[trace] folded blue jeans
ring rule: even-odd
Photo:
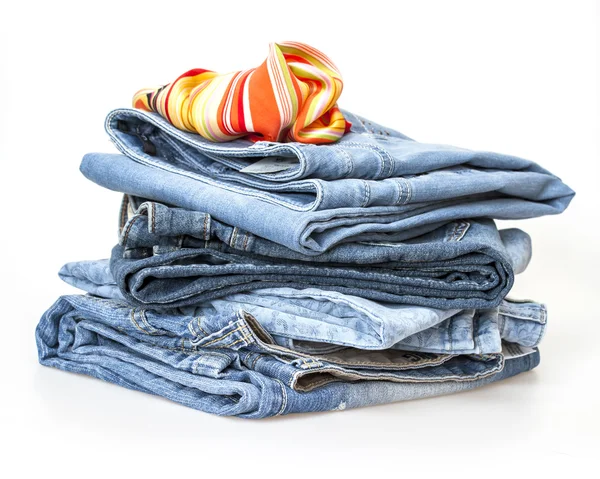
[[[539,363],[539,352],[506,342],[501,354],[451,356],[390,350],[375,352],[349,348],[329,354],[309,355],[279,346],[251,315],[239,310],[236,315],[218,315],[204,318],[133,308],[122,302],[88,296],[62,296],[42,317],[36,331],[40,363],[45,365],[92,376],[132,389],[159,395],[190,407],[215,414],[254,418],[301,412],[336,410],[444,394],[470,389],[532,369]]]
[[[109,113],[106,122],[107,132],[122,154],[89,154],[84,157],[81,168],[86,177],[107,188],[192,210],[205,212],[219,220],[304,254],[319,254],[340,243],[364,241],[396,241],[416,236],[450,221],[467,218],[519,219],[560,213],[567,207],[574,194],[561,180],[533,162],[512,156],[416,142],[399,133],[346,112],[353,129],[339,141],[329,145],[260,142],[254,143],[241,139],[223,144],[212,144],[198,135],[178,130],[158,115],[133,109],[120,109]]]
[[[187,306],[233,294],[269,287],[318,288],[374,300],[444,309],[489,308],[498,306],[514,282],[514,270],[523,271],[532,255],[529,235],[517,229],[498,231],[492,219],[464,220],[450,223],[418,237],[400,242],[367,242],[342,244],[318,256],[306,256],[274,243],[214,220],[209,214],[166,206],[155,202],[143,202],[129,221],[124,221],[119,243],[113,250],[111,258],[111,271],[126,300],[132,304],[163,308]]]
[[[240,309],[250,313],[278,344],[293,350],[314,354],[332,352],[348,347],[368,350],[395,349],[443,354],[488,354],[501,352],[501,339],[526,347],[538,346],[546,329],[547,315],[545,306],[531,301],[503,300],[499,307],[490,309],[443,310],[412,305],[398,305],[377,302],[336,292],[316,289],[270,288],[235,294],[176,310],[188,316],[205,317],[219,315],[234,316]],[[58,275],[66,282],[96,296],[125,301],[109,269],[108,260],[71,262],[62,267]]]

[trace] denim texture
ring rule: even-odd
[[[513,264],[519,271],[525,268],[531,255],[531,244],[528,234],[516,229],[498,232],[492,220],[485,219],[453,222],[417,238],[393,243],[367,242],[340,245],[318,256],[307,257],[276,244],[215,221],[206,213],[169,207],[155,202],[144,202],[123,226],[119,244],[112,250],[111,267],[114,277],[126,300],[133,304],[162,308],[186,306],[232,294],[268,287],[319,288],[374,300],[442,308],[488,308],[497,306],[512,286],[514,279]]]
[[[180,131],[156,114],[129,109],[120,109],[109,113],[105,127],[118,149],[125,155],[89,154],[84,157],[80,170],[92,181],[111,189],[209,214],[219,220],[304,254],[318,254],[344,242],[371,241],[395,241],[417,236],[446,222],[466,218],[518,219],[560,213],[567,207],[574,194],[572,190],[553,175],[533,162],[511,156],[485,152],[476,152],[449,146],[418,143],[398,133],[345,111],[353,123],[352,131],[333,145],[278,144],[241,140],[215,145],[193,134]],[[260,169],[260,163],[269,160],[284,171],[251,173]],[[263,169],[275,168],[271,163]]]
[[[409,305],[397,305],[372,301],[331,291],[313,289],[272,288],[231,295],[192,306],[177,309],[177,312],[192,316],[236,315],[239,310],[248,311],[278,344],[294,350],[310,353],[335,351],[345,346],[368,350],[388,349],[388,348],[444,354],[488,354],[501,352],[501,339],[527,347],[538,346],[546,329],[547,315],[545,306],[534,302],[504,299],[498,308],[479,310],[445,310]],[[71,262],[62,267],[58,275],[66,282],[96,296],[123,301],[123,297],[113,278],[107,260]]]
[[[155,394],[204,412],[248,418],[260,418],[301,412],[330,411],[440,395],[476,388],[535,368],[540,363],[538,347],[547,326],[546,306],[533,301],[507,299],[515,275],[525,270],[532,255],[530,236],[517,228],[498,230],[493,219],[520,219],[562,213],[575,193],[553,174],[533,162],[513,156],[414,141],[403,134],[348,112],[343,112],[353,128],[337,142],[325,145],[238,140],[217,144],[178,129],[157,114],[125,108],[109,112],[104,128],[120,153],[90,153],[83,157],[80,170],[89,180],[125,195],[119,217],[119,239],[109,259],[68,263],[58,273],[63,280],[89,294],[62,296],[43,315],[36,329],[39,362],[44,365],[91,376],[135,390]]]
[[[387,350],[376,352],[349,348],[329,354],[309,355],[279,346],[251,315],[240,311],[235,315],[218,315],[207,318],[163,313],[133,308],[122,302],[88,296],[62,296],[43,316],[36,330],[40,363],[68,371],[86,374],[132,389],[159,395],[193,408],[221,415],[257,418],[300,412],[336,410],[444,394],[470,389],[532,369],[540,362],[538,350],[524,350],[508,343],[500,354],[455,356]]]

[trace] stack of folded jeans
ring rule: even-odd
[[[41,364],[94,376],[129,388],[152,393],[207,412],[253,418],[298,412],[333,410],[439,395],[478,387],[534,368],[539,363],[538,345],[546,327],[546,308],[539,303],[506,299],[516,274],[525,269],[531,256],[530,236],[518,229],[498,230],[492,218],[524,218],[563,212],[574,193],[556,177],[534,163],[516,157],[416,142],[397,132],[344,111],[353,128],[339,142],[324,145],[236,140],[218,145],[176,128],[156,114],[135,109],[118,109],[107,115],[106,130],[122,154],[87,154],[80,168],[86,177],[100,185],[125,194],[120,216],[120,236],[109,260],[68,263],[59,276],[90,294],[61,297],[43,316],[36,332]]]
[[[133,109],[116,109],[107,116],[105,128],[120,154],[87,154],[80,169],[92,182],[124,194],[119,219],[119,240],[108,260],[66,263],[58,275],[88,294],[63,296],[44,314],[35,332],[41,364],[89,375],[133,389],[162,396],[193,408],[221,415],[257,418],[300,412],[335,410],[440,395],[474,388],[528,371],[539,364],[538,346],[546,327],[546,307],[535,302],[506,299],[516,275],[527,267],[531,256],[531,238],[519,229],[498,230],[493,219],[519,219],[563,212],[575,194],[561,180],[533,162],[512,156],[416,142],[398,132],[335,107],[342,83],[331,63],[312,48],[293,42],[282,45],[261,68],[228,76],[238,88],[226,101],[256,86],[243,87],[247,78],[267,79],[287,55],[298,63],[290,70],[314,79],[327,72],[333,93],[316,88],[295,88],[291,93],[320,94],[315,103],[334,105],[323,118],[306,120],[308,128],[271,129],[269,134],[249,139],[218,122],[197,124],[199,134],[165,117],[186,107],[222,104],[209,95],[223,85],[221,78],[199,68],[181,76],[172,87],[136,93]],[[259,118],[280,118],[281,98]],[[179,104],[169,96],[174,90],[188,94]],[[191,82],[200,82],[196,93],[188,93]],[[310,70],[310,59],[322,70]],[[286,137],[292,142],[269,141]],[[240,108],[249,103],[239,97]]]

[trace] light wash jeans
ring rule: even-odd
[[[250,313],[278,344],[286,348],[311,354],[334,352],[347,347],[369,350],[395,349],[443,354],[491,354],[501,352],[501,339],[526,347],[536,347],[540,342],[546,329],[547,315],[545,306],[534,302],[506,299],[496,308],[486,309],[444,310],[411,305],[397,305],[373,301],[336,292],[317,289],[270,288],[230,295],[196,305],[176,309],[178,313],[201,318],[221,315],[234,317],[240,310]],[[68,263],[59,272],[60,278],[72,285],[97,296],[123,301],[124,299],[111,274],[107,260]]]
[[[337,410],[451,393],[474,388],[532,369],[539,363],[539,352],[506,342],[501,353],[488,355],[441,355],[391,350],[374,352],[347,348],[333,353],[313,355],[290,350],[277,344],[252,316],[241,311],[234,315],[190,316],[154,312],[131,307],[119,301],[74,295],[61,297],[42,317],[36,331],[40,363],[45,365],[92,376],[132,389],[159,395],[193,408],[216,414],[255,418],[300,412]]]
[[[251,142],[241,139],[223,144],[212,144],[198,135],[178,130],[158,115],[133,109],[120,109],[109,113],[105,126],[115,145],[123,154],[89,154],[84,157],[80,170],[92,181],[111,189],[209,214],[219,220],[304,254],[319,254],[340,243],[363,241],[396,241],[419,235],[445,223],[460,219],[486,217],[502,219],[528,218],[563,212],[575,193],[558,178],[533,162],[512,156],[416,142],[395,131],[346,112],[347,117],[353,124],[351,131],[335,144],[323,145],[288,143]]]
[[[143,202],[129,219],[122,213],[122,231],[119,244],[113,250],[110,269],[126,300],[132,304],[163,308],[191,305],[229,295],[267,287],[317,288],[375,300],[440,308],[488,308],[497,306],[513,284],[514,271],[523,271],[532,255],[529,235],[517,229],[497,230],[492,220],[484,219],[452,222],[420,237],[393,243],[367,242],[342,244],[316,256],[307,256],[215,220],[206,213],[169,207],[156,202]]]

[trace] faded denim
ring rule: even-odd
[[[234,316],[193,317],[131,308],[125,303],[88,296],[63,296],[43,316],[36,330],[40,363],[68,371],[86,374],[132,389],[159,395],[190,407],[215,414],[254,418],[301,412],[336,410],[444,394],[478,387],[534,368],[539,362],[539,353],[506,343],[501,354],[450,356],[388,350],[376,353],[348,348],[331,354],[308,355],[279,346],[251,315],[240,311]]]
[[[442,310],[411,305],[397,305],[372,301],[335,292],[312,289],[275,288],[258,290],[229,296],[177,310],[189,316],[235,315],[240,309],[250,313],[274,339],[276,343],[289,349],[310,353],[335,351],[345,347],[372,350],[389,348],[443,354],[488,354],[501,352],[501,339],[523,346],[532,347],[539,345],[546,329],[547,315],[545,306],[531,301],[504,300],[498,308],[479,310]],[[67,263],[59,272],[60,277],[68,283],[97,296],[120,300],[124,299],[111,274],[107,260]]]
[[[342,242],[373,241],[395,241],[417,236],[444,223],[458,219],[486,217],[502,219],[517,219],[560,213],[566,208],[575,193],[549,172],[532,162],[515,157],[486,152],[475,152],[449,146],[417,143],[394,131],[347,113],[353,124],[352,131],[333,145],[307,145],[295,143],[254,143],[241,139],[224,144],[211,143],[194,134],[180,131],[156,114],[130,109],[120,109],[109,113],[106,122],[107,131],[118,149],[125,155],[91,154],[84,157],[81,169],[88,178],[107,188],[206,213],[221,221],[305,254],[319,254]]]

